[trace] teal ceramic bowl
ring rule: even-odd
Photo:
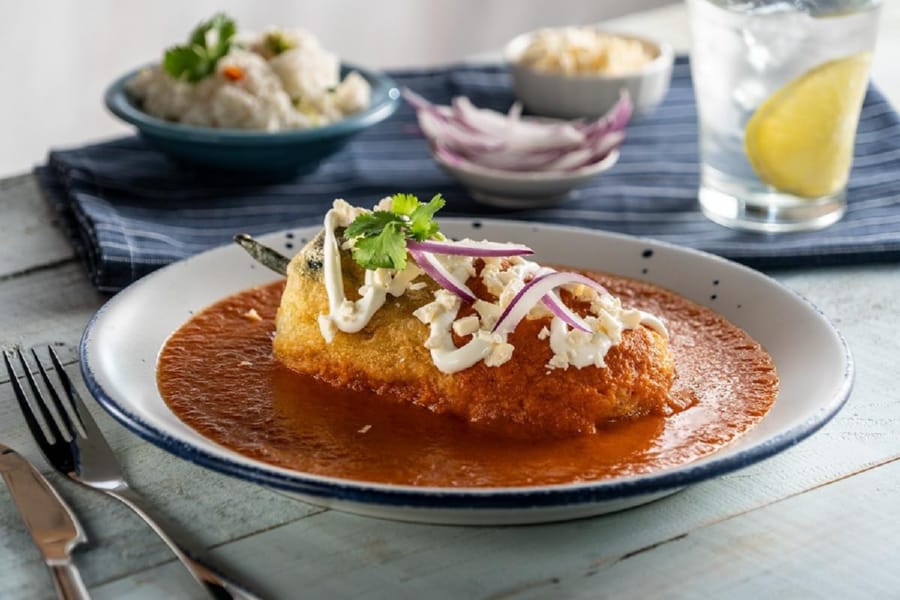
[[[105,92],[105,103],[108,109],[119,118],[135,126],[144,139],[176,161],[203,168],[272,174],[305,173],[314,171],[320,162],[343,147],[352,137],[393,114],[399,105],[399,91],[392,79],[382,74],[353,65],[343,64],[341,76],[354,69],[370,83],[372,90],[371,104],[369,108],[332,124],[305,130],[297,129],[269,132],[190,126],[157,118],[144,112],[125,91],[125,85],[139,70],[132,71],[115,80]]]

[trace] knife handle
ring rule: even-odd
[[[58,564],[48,565],[50,570],[58,598],[62,600],[90,600],[90,596],[86,588],[76,567],[70,562],[67,562]]]

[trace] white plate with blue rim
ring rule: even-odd
[[[450,236],[526,243],[536,251],[536,260],[584,269],[603,271],[654,283],[715,310],[758,340],[774,358],[780,380],[779,396],[763,421],[735,442],[697,461],[647,474],[594,481],[541,486],[489,488],[439,488],[383,484],[321,476],[274,466],[239,454],[209,440],[178,419],[161,398],[156,385],[156,360],[168,337],[196,312],[235,292],[275,280],[279,277],[256,264],[236,245],[218,248],[166,267],[138,281],[111,299],[89,322],[81,343],[81,366],[89,390],[112,416],[138,435],[178,457],[225,474],[279,490],[310,503],[364,515],[408,521],[464,525],[524,524],[580,518],[620,510],[661,498],[690,485],[740,469],[778,453],[813,434],[838,412],[849,396],[853,379],[853,362],[844,340],[825,316],[810,303],[763,274],[712,255],[660,242],[585,229],[507,221],[444,219],[441,230]],[[268,235],[260,240],[289,255],[292,244],[313,237],[316,227]]]

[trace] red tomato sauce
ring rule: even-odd
[[[165,402],[178,417],[207,438],[248,457],[298,471],[362,481],[424,486],[483,487],[559,484],[649,473],[695,460],[726,446],[761,420],[776,398],[778,381],[772,360],[757,342],[712,311],[649,284],[596,273],[607,288],[626,304],[660,315],[668,325],[677,371],[673,394],[690,394],[694,404],[676,414],[613,422],[598,433],[559,439],[525,440],[493,435],[452,417],[436,415],[420,407],[390,401],[374,394],[335,388],[283,368],[270,354],[274,322],[284,282],[240,292],[200,312],[174,333],[162,351],[158,366],[158,385]],[[247,315],[252,308],[261,319]]]

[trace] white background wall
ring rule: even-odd
[[[126,128],[106,113],[101,100],[104,87],[118,75],[138,65],[158,59],[164,47],[183,40],[193,25],[221,9],[235,17],[243,29],[261,29],[272,24],[303,26],[319,36],[325,45],[347,60],[378,68],[443,63],[498,49],[517,33],[542,26],[587,23],[666,3],[662,0],[185,0],[0,0],[0,176],[25,171],[44,158],[49,147],[73,145],[126,132]]]

